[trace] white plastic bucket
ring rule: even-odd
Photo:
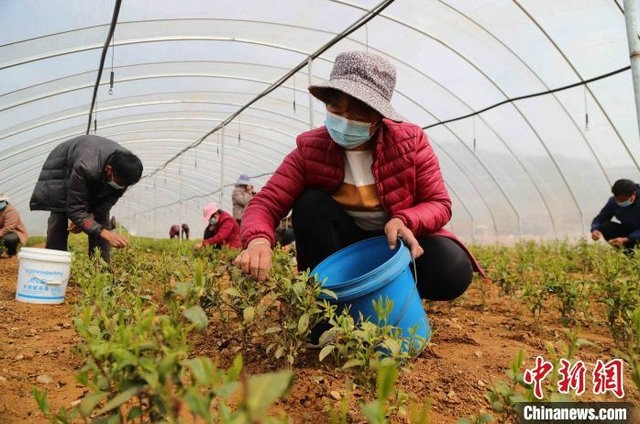
[[[19,266],[16,293],[16,300],[29,303],[48,304],[59,304],[64,302],[66,290],[70,273],[71,254],[65,251],[37,248],[23,247],[18,254]]]

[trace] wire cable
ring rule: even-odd
[[[311,54],[300,63],[239,109],[210,131],[188,146],[181,150],[159,167],[142,178],[147,178],[151,177],[162,170],[169,164],[186,152],[198,146],[207,138],[218,131],[229,123],[256,102],[269,94],[277,88],[284,84],[290,77],[306,66],[307,66],[309,59],[315,59],[346,37],[360,28],[382,12],[386,8],[396,0],[385,0],[372,9],[355,22],[324,45]]]
[[[122,0],[117,0],[114,6],[114,10],[110,26],[109,31],[102,50],[100,63],[96,80],[93,91],[92,99],[89,112],[86,134],[89,134],[91,127],[93,111],[96,103],[97,93],[99,87],[107,52],[116,27],[120,8]]]
[[[512,103],[516,101],[550,94],[583,85],[621,73],[630,69],[630,65],[626,67],[586,80],[553,89],[540,92],[507,99],[477,111],[461,116],[443,121],[440,121],[436,123],[422,127],[424,130],[438,126],[475,116],[487,111],[508,103]]]

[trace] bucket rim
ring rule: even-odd
[[[54,249],[41,248],[29,247],[22,247],[18,253],[19,257],[21,253],[24,257],[24,255],[35,254],[55,256],[62,257],[71,257],[71,253],[67,251],[58,250]]]
[[[331,285],[325,284],[318,276],[317,270],[322,267],[326,267],[330,260],[334,260],[339,255],[351,250],[355,250],[362,247],[363,245],[376,244],[383,242],[387,245],[386,236],[376,236],[359,241],[343,248],[333,253],[318,264],[309,274],[318,280],[322,288],[336,292],[356,286],[364,280],[369,280],[374,275],[381,273],[394,265],[392,261],[394,258],[403,260],[403,256],[408,256],[408,262],[412,261],[409,249],[404,245],[403,241],[399,238],[396,247],[390,257],[376,267],[363,274],[351,279]],[[376,290],[388,282],[380,279],[379,283],[363,290],[362,293],[355,293],[357,295]],[[321,294],[320,297],[329,299],[331,297]],[[348,295],[350,298],[355,294],[350,292]]]

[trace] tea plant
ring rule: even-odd
[[[579,319],[587,316],[590,308],[589,298],[591,285],[580,278],[571,277],[567,274],[568,262],[567,258],[562,256],[557,259],[549,262],[543,269],[544,281],[543,285],[546,292],[554,296],[556,301],[556,307],[560,313],[563,326],[567,327],[575,325]]]
[[[534,395],[533,386],[525,382],[523,370],[525,351],[521,349],[515,357],[506,373],[509,380],[493,382],[486,395],[494,411],[505,421],[509,419],[515,420],[517,416],[517,407],[520,402],[540,402],[544,401],[561,402],[576,401],[575,395],[569,395],[558,392],[558,374],[554,372],[549,373],[544,381],[543,399],[539,399]],[[558,369],[560,359],[564,358],[569,361],[574,358],[576,352],[587,345],[592,347],[593,343],[578,337],[577,333],[568,330],[564,333],[568,341],[562,344],[559,352],[550,342],[546,342],[545,346],[554,370]]]
[[[207,283],[203,263],[196,263],[193,281],[189,283],[177,283],[163,297],[162,302],[155,300],[144,283],[150,277],[146,274],[159,264],[154,259],[144,264],[126,259],[114,262],[123,268],[112,272],[114,264],[105,264],[98,256],[91,259],[77,253],[72,272],[74,281],[80,286],[82,293],[73,322],[83,342],[76,348],[85,360],[77,376],[78,381],[88,389],[88,393],[78,406],[69,411],[62,409],[56,414],[52,414],[43,393],[33,392],[44,415],[52,422],[67,422],[79,416],[94,422],[166,421],[179,423],[187,414],[204,422],[247,422],[264,421],[268,408],[290,388],[292,375],[289,371],[248,377],[243,384],[239,379],[242,363],[241,357],[237,357],[232,367],[225,371],[218,368],[215,362],[208,358],[190,357],[191,348],[188,341],[192,332],[205,330],[209,319],[200,305]],[[173,272],[187,274],[183,267],[173,266]],[[268,421],[283,421],[275,418]],[[166,270],[160,274],[168,275]]]
[[[386,324],[394,303],[389,299],[379,299],[373,301],[373,306],[378,318],[378,324],[373,323],[360,315],[357,321],[349,314],[348,308],[344,308],[340,313],[332,310],[328,310],[328,321],[331,327],[320,336],[320,345],[324,345],[319,355],[320,362],[331,355],[336,364],[340,364],[343,370],[350,369],[356,373],[355,382],[363,388],[365,392],[372,393],[375,389],[376,377],[380,367],[390,364],[403,365],[413,356],[420,352],[425,342],[412,332],[407,337],[402,338],[402,329]]]
[[[640,307],[633,312],[631,334],[631,336],[625,350],[621,352],[618,352],[619,356],[623,357],[627,362],[629,364],[632,380],[637,389],[640,391]]]
[[[423,402],[411,398],[404,392],[397,388],[398,369],[395,363],[389,362],[378,368],[376,377],[375,398],[359,406],[369,423],[386,423],[390,419],[395,417],[402,418],[407,422],[414,424],[428,424],[431,405],[430,398]],[[337,407],[327,403],[326,409],[330,424],[344,424],[355,421],[349,414],[350,397],[354,390],[352,382],[348,379],[344,395],[340,399]]]
[[[73,409],[69,410],[63,407],[55,414],[51,411],[46,392],[43,392],[33,387],[32,394],[40,411],[42,412],[44,418],[51,423],[60,424],[71,424],[78,415],[78,411]]]
[[[506,372],[509,381],[499,381],[491,383],[490,387],[486,395],[493,410],[505,419],[513,419],[517,416],[516,409],[516,403],[521,402],[531,402],[536,400],[531,386],[524,381],[523,374],[521,370],[524,363],[525,351],[521,349],[510,365],[510,367]]]
[[[300,353],[304,352],[311,329],[322,321],[325,311],[318,299],[321,293],[326,293],[314,279],[309,277],[308,271],[289,277],[293,274],[289,268],[286,273],[278,272],[276,267],[276,271],[270,281],[272,289],[269,295],[273,301],[270,305],[270,315],[272,319],[269,323],[269,327],[264,330],[267,341],[267,352],[273,352],[276,359],[286,358],[287,364],[292,367]]]
[[[477,414],[467,418],[461,418],[456,421],[456,424],[485,424],[489,423],[493,421],[493,417],[492,415],[487,413],[482,413],[484,414]]]
[[[381,366],[378,370],[376,382],[376,398],[362,406],[362,409],[369,422],[379,424],[386,423],[388,418],[395,416],[408,417],[408,422],[415,424],[428,424],[431,405],[431,401],[428,398],[425,402],[420,402],[414,399],[410,399],[406,393],[397,389],[396,384],[398,368],[396,363],[390,362]]]
[[[330,424],[346,424],[350,422],[349,414],[350,400],[354,388],[351,380],[347,380],[345,392],[339,401],[337,407],[328,401],[325,401],[325,410],[328,416]]]
[[[631,333],[634,310],[640,305],[640,296],[637,276],[630,276],[624,278],[620,277],[614,280],[605,280],[600,282],[599,289],[599,301],[605,305],[606,323],[615,342],[620,346],[624,346],[632,335]]]

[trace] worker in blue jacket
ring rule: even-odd
[[[624,248],[626,253],[630,253],[636,245],[640,244],[640,202],[638,194],[640,190],[640,185],[628,179],[620,179],[614,183],[611,190],[613,194],[599,213],[593,220],[591,226],[591,236],[594,241],[603,238],[613,246],[620,248]],[[615,217],[617,221],[611,221]]]

